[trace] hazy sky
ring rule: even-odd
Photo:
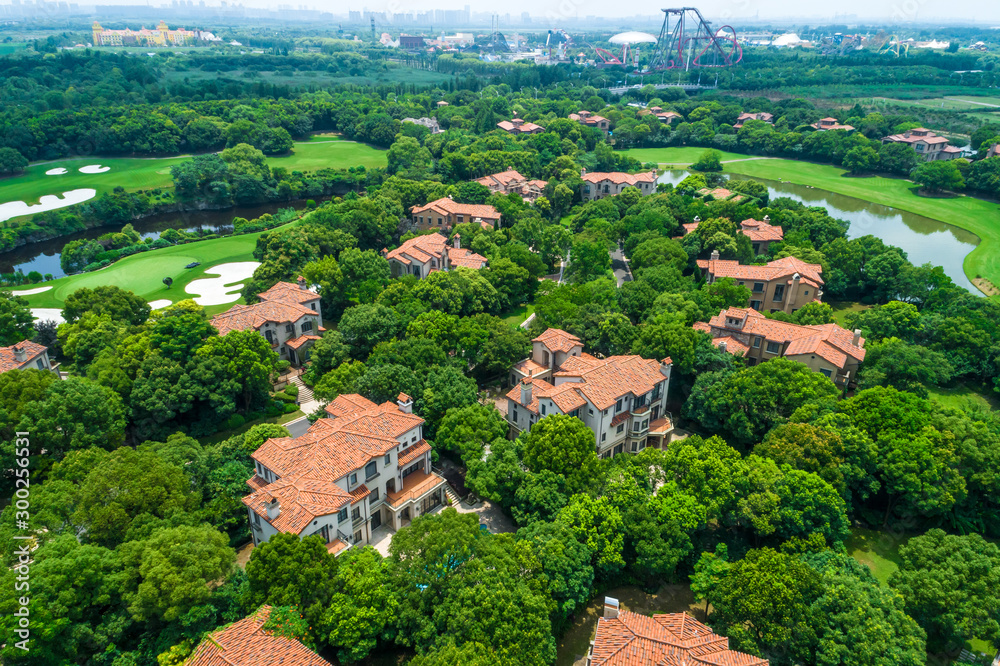
[[[790,17],[808,17],[833,21],[837,16],[853,15],[858,19],[890,19],[900,23],[909,22],[959,21],[980,23],[985,26],[1000,25],[1000,3],[995,0],[835,0],[828,2],[803,2],[799,0],[700,0],[696,2],[680,2],[636,0],[508,0],[502,3],[472,0],[348,0],[346,4],[354,11],[366,7],[370,10],[408,13],[436,8],[459,9],[468,3],[473,11],[519,14],[525,10],[536,17],[547,17],[546,22],[569,16],[606,16],[657,15],[661,7],[697,6],[710,22],[717,23],[724,20],[758,16],[762,21]],[[345,0],[312,0],[311,4],[338,13],[344,11]]]

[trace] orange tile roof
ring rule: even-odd
[[[296,350],[310,342],[320,340],[322,336],[310,335],[303,335],[287,341],[286,340],[286,345]]]
[[[828,361],[843,370],[849,357],[860,362],[864,360],[866,353],[863,347],[865,340],[861,338],[858,345],[853,344],[853,333],[835,324],[802,326],[768,318],[751,308],[743,309],[731,308],[710,319],[709,325],[715,335],[725,338],[733,335],[760,336],[770,342],[789,343],[783,355],[789,357],[810,354],[815,354]],[[725,319],[730,318],[746,319],[741,328],[731,328]]]
[[[816,287],[821,286],[824,282],[821,276],[822,268],[819,264],[808,264],[794,257],[787,257],[769,262],[765,266],[751,265],[744,265],[735,260],[723,260],[719,259],[697,260],[696,265],[707,270],[715,278],[729,277],[738,280],[770,281],[786,277],[790,280],[797,272],[803,281]]]
[[[752,218],[740,222],[741,232],[753,241],[779,241],[783,240],[783,229],[781,226],[771,225],[767,222],[756,220]]]
[[[560,329],[548,328],[540,335],[531,341],[534,342],[539,342],[545,345],[545,347],[551,351],[570,352],[575,346],[582,346],[582,341],[578,338]]]
[[[331,480],[316,477],[306,472],[288,477],[283,477],[257,490],[242,498],[243,503],[266,520],[277,530],[297,534],[301,532],[316,518],[336,513],[343,507],[351,503],[351,496]],[[267,517],[267,506],[274,498],[279,501],[279,514],[273,520]]]
[[[483,269],[487,264],[487,258],[464,248],[454,248],[449,251],[449,262],[452,267],[456,268],[461,267],[475,269]]]
[[[279,283],[267,291],[258,295],[262,302],[250,305],[235,305],[227,311],[212,318],[210,323],[218,330],[220,335],[224,335],[233,330],[258,330],[266,323],[293,323],[307,315],[318,316],[317,312],[302,304],[306,302],[319,300],[319,296],[313,292],[301,289],[296,285],[289,283]]]
[[[530,382],[532,389],[532,398],[530,404],[522,404],[520,386],[516,386],[505,396],[533,412],[538,413],[538,397],[549,397],[564,414],[583,406],[589,401],[598,409],[607,409],[621,397],[629,393],[643,395],[653,390],[654,386],[665,379],[660,370],[660,363],[637,356],[613,356],[602,360],[594,359],[578,359],[572,356],[574,366],[573,370],[566,370],[567,364],[563,364],[563,370],[554,374],[558,377],[579,379],[577,381],[566,381],[553,385],[539,379],[521,380]]]
[[[745,344],[731,336],[726,336],[724,337],[713,338],[712,343],[717,348],[721,347],[722,343],[725,343],[727,352],[734,355],[739,354],[745,355],[749,351],[749,347]]]
[[[648,171],[636,174],[630,174],[622,172],[589,172],[582,175],[582,180],[586,182],[595,183],[599,183],[605,181],[610,181],[615,184],[619,184],[636,185],[640,183],[655,183],[656,179],[656,174],[652,171]]]
[[[527,182],[526,178],[516,170],[512,169],[482,177],[475,181],[485,186],[496,185],[507,188],[513,183]]]
[[[768,666],[767,660],[744,653],[728,650],[728,639],[715,633],[707,626],[685,613],[660,614],[649,617],[622,610],[616,618],[599,618],[595,637],[591,662],[592,666],[695,666],[699,664],[714,666]]]
[[[497,123],[497,127],[511,133],[528,133],[536,131],[543,131],[544,128],[536,124],[518,119],[515,118],[514,121],[509,121],[505,120]]]
[[[184,663],[185,666],[332,666],[297,640],[276,635],[262,628],[271,614],[271,606],[265,605],[251,615],[211,634],[202,640]]]
[[[28,340],[6,347],[0,347],[0,372],[4,372],[16,369],[20,369],[40,356],[48,349],[45,346]],[[14,351],[15,347],[19,347],[25,351],[25,361],[19,361],[16,359]]]
[[[420,440],[419,442],[408,447],[399,453],[397,463],[398,467],[404,467],[409,463],[430,451],[432,447],[424,440]]]
[[[411,214],[417,214],[429,210],[433,210],[446,214],[460,214],[468,216],[471,222],[476,217],[484,219],[496,220],[500,218],[500,214],[493,206],[482,204],[465,204],[459,203],[448,197],[444,197],[421,206],[414,206],[411,210]]]
[[[447,238],[439,233],[432,233],[410,238],[395,249],[386,254],[386,259],[394,259],[405,264],[410,264],[412,258],[421,263],[426,263],[433,257],[443,262],[443,258],[447,251]]]
[[[343,394],[338,396],[325,407],[325,411],[333,417],[338,417],[354,415],[368,410],[378,408],[377,404],[369,400],[358,394]]]

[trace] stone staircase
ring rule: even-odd
[[[457,494],[451,486],[451,485],[446,483],[444,488],[446,497],[452,502],[452,506],[456,506],[460,503],[460,499]]]
[[[313,391],[301,380],[300,376],[294,376],[289,383],[298,387],[298,397],[300,405],[314,400]]]

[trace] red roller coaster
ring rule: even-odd
[[[650,66],[650,70],[683,69],[733,66],[742,60],[742,49],[737,41],[735,29],[727,25],[713,31],[698,9],[691,7],[662,9],[665,14],[664,20]],[[672,15],[676,15],[676,19],[671,29],[670,20]]]

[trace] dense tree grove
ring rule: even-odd
[[[116,228],[98,239],[67,242],[61,257],[66,272],[93,270],[125,256],[199,238],[179,229],[147,242],[128,222],[169,205],[226,206],[316,197],[304,208],[234,222],[234,233],[258,233],[252,257],[260,263],[239,294],[246,304],[279,282],[303,278],[321,299],[324,321],[301,378],[321,402],[355,392],[379,404],[410,396],[433,455],[514,527],[492,534],[465,505],[422,515],[394,534],[386,554],[357,544],[335,557],[321,537],[279,533],[237,560],[251,533],[244,503],[257,449],[269,439],[291,436],[278,418],[297,411],[296,395],[273,387],[288,365],[254,329],[219,335],[204,308],[187,299],[155,311],[139,296],[115,286],[91,286],[63,296],[62,324],[36,323],[25,299],[0,290],[0,348],[30,338],[45,345],[67,376],[31,369],[0,372],[0,485],[8,498],[17,487],[15,433],[31,432],[31,652],[15,648],[15,596],[0,595],[0,656],[5,664],[179,665],[206,634],[270,604],[273,629],[344,665],[390,658],[418,666],[552,665],[562,635],[588,616],[588,604],[616,587],[690,589],[693,613],[740,649],[782,666],[920,666],[951,658],[975,641],[1000,643],[1000,416],[986,402],[941,401],[944,387],[1000,394],[1000,309],[951,282],[939,266],[913,266],[904,251],[870,235],[849,238],[849,223],[744,179],[727,182],[738,198],[704,193],[722,184],[723,150],[834,163],[861,177],[873,173],[911,177],[922,192],[1000,194],[1000,158],[920,163],[911,148],[879,140],[933,118],[967,131],[981,155],[1000,138],[1000,125],[897,107],[828,110],[806,99],[732,96],[727,92],[832,85],[863,91],[890,70],[910,85],[942,85],[960,67],[969,88],[996,85],[995,56],[940,52],[890,60],[868,52],[845,56],[840,67],[798,51],[755,51],[744,69],[722,72],[719,91],[695,97],[645,86],[616,99],[603,87],[618,71],[483,61],[464,53],[388,60],[387,48],[314,36],[291,40],[267,35],[257,55],[216,48],[139,57],[107,51],[58,50],[58,38],[0,58],[0,174],[17,173],[31,162],[79,154],[155,156],[195,153],[171,167],[172,192],[114,190],[78,207],[13,221],[0,230],[0,250],[36,233],[65,234],[102,224]],[[532,353],[531,340],[549,327],[568,331],[595,357],[634,355],[673,365],[667,416],[686,433],[657,448],[599,459],[594,432],[572,415],[549,414],[513,437],[502,409],[511,367]],[[866,359],[847,387],[788,358],[754,365],[718,346],[695,324],[748,304],[752,291],[729,277],[707,283],[697,263],[714,254],[753,265],[792,256],[822,266],[824,298],[851,303],[848,313],[821,302],[764,316],[805,326],[842,325],[865,338]],[[423,279],[394,270],[386,254],[421,233],[409,223],[409,209],[443,197],[497,208],[498,224],[463,223],[441,232],[489,261],[483,269],[435,270]],[[643,196],[635,186],[594,201],[581,201],[582,172],[650,170],[618,147],[698,146],[697,173]],[[387,168],[296,171],[268,162],[317,130],[387,149]],[[474,179],[511,168],[547,183],[534,201],[491,192]],[[0,512],[1,584],[17,583],[16,504]],[[870,569],[855,558],[867,533],[892,542],[893,573]],[[330,80],[397,74],[425,69],[434,83],[331,87]],[[751,218],[782,227],[784,237],[758,254],[739,224]],[[566,117],[583,108],[608,118],[615,141]],[[516,115],[546,128],[536,135],[509,135],[495,125]],[[815,132],[810,124],[832,113],[858,131]],[[630,278],[619,284],[610,254],[620,249],[629,260]],[[742,112],[770,112],[773,121],[735,122]],[[648,111],[654,105],[681,115],[667,124]],[[433,116],[442,132],[401,120]],[[264,83],[269,71],[303,84]]]

